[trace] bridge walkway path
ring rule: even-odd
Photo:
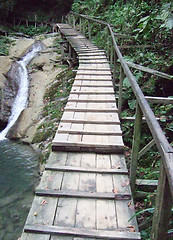
[[[128,239],[141,239],[137,223],[135,217],[131,218],[135,213],[130,189],[127,169],[124,154],[124,147],[116,103],[109,63],[104,52],[100,50],[80,33],[66,24],[57,24],[62,37],[66,40],[77,54],[79,63],[79,67],[61,120],[56,134],[52,144],[53,151],[49,158],[39,184],[35,191],[35,197],[22,233],[21,240],[65,240]]]

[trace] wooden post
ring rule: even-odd
[[[88,20],[88,28],[89,40],[91,40],[91,31],[90,22]]]
[[[138,103],[137,102],[136,110],[135,123],[134,127],[134,131],[132,147],[131,159],[130,176],[130,181],[132,193],[134,196],[135,191],[136,173],[137,170],[138,156],[140,144],[141,130],[142,116],[142,112],[140,107]]]
[[[111,39],[111,48],[110,59],[111,69],[112,67],[113,61],[114,51],[112,37]]]
[[[114,54],[114,59],[113,64],[114,62],[113,73],[113,79],[114,85],[116,81],[115,80],[116,75],[117,61],[118,58],[115,51]]]
[[[124,71],[123,70],[121,66],[120,68],[120,77],[119,88],[119,92],[118,105],[118,109],[119,119],[121,117],[122,103],[122,97],[123,85],[123,81],[125,77]]]
[[[156,199],[155,204],[155,209],[153,217],[152,229],[151,234],[151,240],[161,240],[159,239],[165,240],[167,239],[167,235],[170,219],[171,215],[171,211],[173,200],[172,202],[172,197],[165,169],[162,162],[161,161],[160,170],[160,174],[158,183]]]
[[[37,27],[37,21],[36,23],[37,19],[37,15],[35,15],[35,30]]]
[[[72,48],[70,44],[68,42],[69,55],[70,60],[72,57]]]
[[[75,16],[73,14],[73,28],[75,28]]]
[[[79,20],[80,22],[79,29],[82,34],[82,20],[81,16]]]
[[[71,19],[69,14],[68,16],[68,23],[70,26],[71,23]]]
[[[107,29],[107,58],[110,59],[110,54],[109,56],[110,52],[110,49],[109,44],[110,46],[109,35],[109,29]]]

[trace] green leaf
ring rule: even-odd
[[[134,110],[136,106],[136,100],[130,100],[129,99],[128,104],[131,110]]]
[[[173,29],[173,18],[169,18],[166,22],[165,24],[166,28],[170,29],[169,30]]]
[[[128,88],[131,87],[131,86],[127,77],[123,80],[123,86]]]
[[[138,23],[139,23],[149,20],[150,16],[145,16],[147,17],[142,17],[144,18],[140,19]]]
[[[153,213],[154,212],[154,208],[148,208],[143,210],[138,212],[131,217],[128,221],[128,222],[132,220],[133,218],[142,213],[146,212]]]

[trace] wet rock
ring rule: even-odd
[[[7,74],[7,79],[5,82],[5,86],[3,90],[3,94],[1,104],[1,111],[0,120],[6,122],[7,122],[9,117],[11,114],[11,109],[19,87],[19,76],[20,72],[19,72],[21,67],[19,63],[17,62],[13,62],[9,71]]]
[[[3,90],[3,94],[1,94],[0,107],[0,121],[5,122],[7,122],[11,114],[11,110],[14,103],[15,98],[17,94],[19,88],[20,80],[21,65],[16,61],[12,63],[11,67],[6,76],[6,79]],[[29,47],[26,52],[24,56],[31,51],[36,47],[41,46],[41,50],[42,48],[44,51],[45,47],[44,44],[39,41],[37,41]]]

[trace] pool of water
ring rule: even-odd
[[[20,236],[29,210],[33,199],[35,186],[37,185],[39,179],[38,168],[38,155],[30,146],[21,144],[21,143],[14,142],[7,140],[3,140],[5,141],[0,141],[0,240],[17,240]]]

